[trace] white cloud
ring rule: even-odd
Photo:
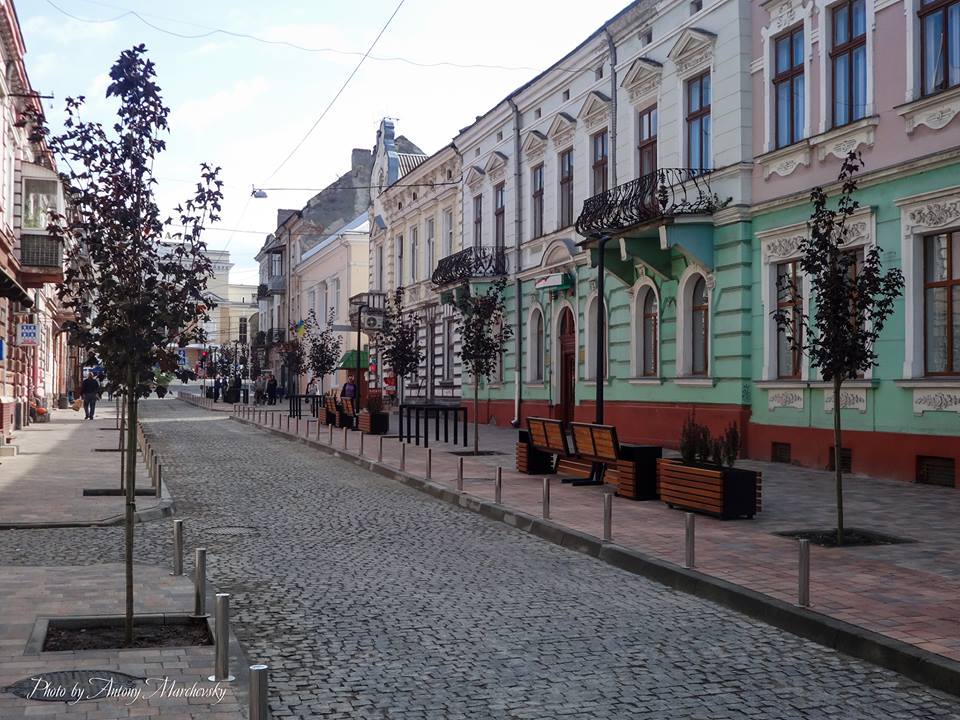
[[[236,82],[231,88],[219,91],[202,98],[185,102],[171,113],[170,126],[173,131],[188,129],[193,130],[205,130],[217,125],[236,125],[236,115],[254,104],[258,97],[267,91],[269,84],[263,76],[256,76]]]

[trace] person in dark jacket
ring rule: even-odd
[[[340,394],[341,399],[349,399],[355,402],[357,398],[357,387],[354,380],[354,376],[351,374],[347,376],[347,380],[342,386]]]
[[[83,400],[85,415],[85,419],[94,419],[95,408],[101,389],[100,383],[96,379],[91,371],[81,384],[81,392]]]
[[[278,384],[276,378],[271,374],[267,382],[266,386],[268,401],[269,405],[276,405]]]
[[[220,393],[223,386],[223,382],[221,376],[217,375],[215,379],[214,386],[214,402],[218,402],[220,398]]]

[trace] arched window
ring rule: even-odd
[[[539,308],[533,308],[530,318],[528,344],[529,350],[529,368],[528,379],[533,382],[542,381],[544,377],[544,352],[545,344],[543,315]]]
[[[657,362],[658,324],[658,316],[657,299],[653,288],[648,288],[644,294],[641,309],[640,327],[641,331],[641,347],[642,351],[641,362],[641,375],[648,377],[656,376],[658,372]]]
[[[709,308],[706,282],[703,276],[699,276],[694,283],[690,308],[691,348],[691,374],[706,376],[708,367]]]

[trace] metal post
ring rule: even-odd
[[[194,579],[195,589],[195,603],[194,616],[198,617],[202,617],[206,616],[205,603],[205,596],[206,554],[206,548],[197,548],[195,558],[195,575]]]
[[[496,471],[495,484],[495,504],[502,504],[502,467],[498,466]]]
[[[295,426],[296,434],[299,438],[300,434],[300,419],[301,418],[297,417]]]
[[[426,473],[426,479],[429,480],[432,478],[432,448],[427,448]]]
[[[383,441],[384,439],[382,435],[379,438],[378,449],[377,462],[382,464],[383,458]]]
[[[464,457],[458,457],[457,485],[457,490],[459,493],[463,493],[463,485],[464,477],[463,473]]]
[[[612,509],[613,493],[604,493],[603,498],[603,542],[611,542],[612,538]]]
[[[405,460],[406,451],[405,453],[406,448],[406,444],[401,444],[400,465],[400,470],[403,471],[405,470],[405,465],[406,459]]]
[[[316,441],[319,442],[320,440],[321,424],[319,420],[319,415],[317,419],[316,434]]]
[[[230,595],[226,593],[217,593],[215,597],[215,674],[207,678],[211,682],[229,682],[235,680],[234,676],[230,675],[229,670],[229,605]]]
[[[174,541],[173,576],[183,575],[183,520],[174,520]]]
[[[268,693],[269,667],[264,664],[250,665],[249,672],[249,720],[269,720]]]
[[[810,542],[806,539],[799,539],[799,574],[798,605],[801,607],[810,607],[809,589],[810,561]]]
[[[348,428],[344,426],[343,431],[343,449],[346,450],[348,446]]]
[[[542,503],[542,515],[544,519],[550,519],[550,478],[546,477],[543,480]]]
[[[364,455],[364,433],[360,430],[359,441],[359,456],[362,458]]]
[[[328,443],[331,447],[333,443],[334,426],[333,425],[329,425],[329,436]]]
[[[162,498],[162,463],[157,462],[156,479],[156,498]]]
[[[695,567],[695,514],[688,512],[685,515],[685,556],[684,567],[690,569]]]

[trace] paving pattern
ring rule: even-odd
[[[271,709],[277,718],[601,718],[960,718],[960,700],[825,649],[702,600],[690,597],[456,508],[321,453],[192,406],[159,401],[144,403],[145,419],[185,526],[188,548],[208,547],[208,575],[219,590],[231,591],[235,629],[251,660],[271,664]],[[116,561],[123,545],[120,528],[0,531],[0,554],[9,564],[66,565]],[[150,563],[166,563],[171,549],[169,520],[137,526],[138,560]]]

